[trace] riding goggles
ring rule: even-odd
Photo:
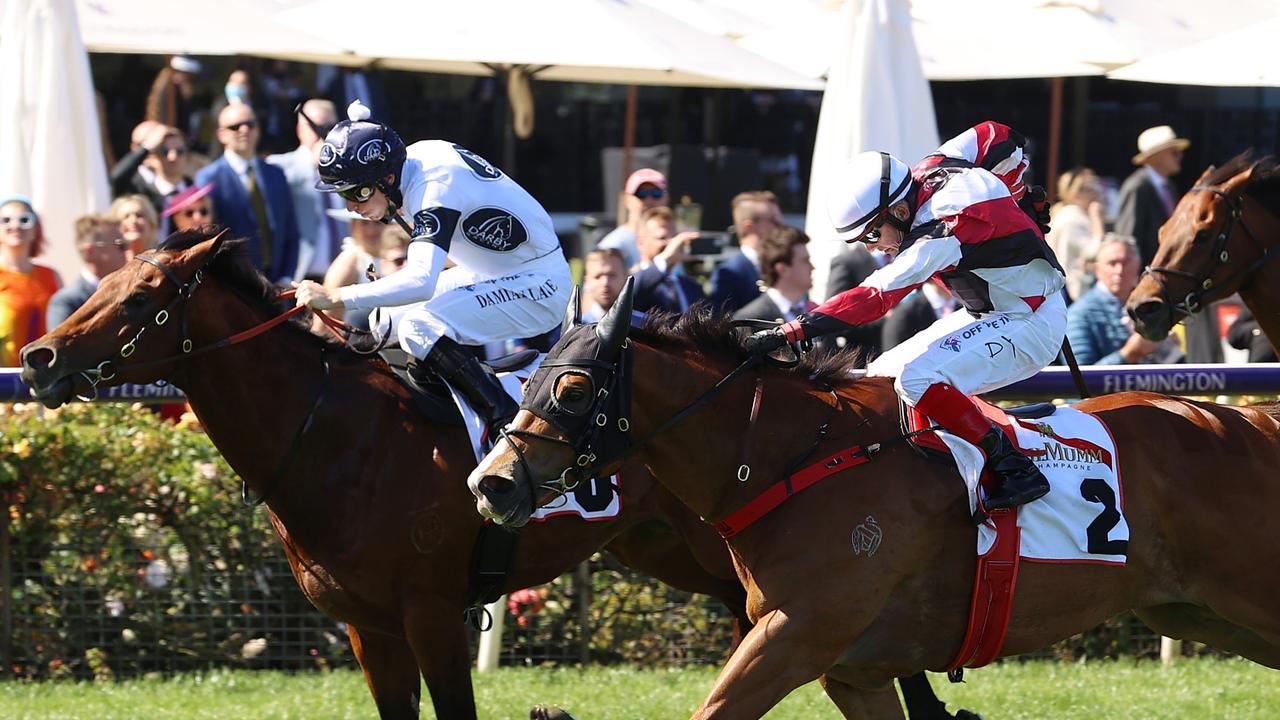
[[[341,197],[352,202],[361,203],[368,201],[373,195],[375,190],[375,186],[370,184],[364,184],[337,191],[337,194]]]

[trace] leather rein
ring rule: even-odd
[[[1187,279],[1192,282],[1192,289],[1180,302],[1174,303],[1169,295],[1167,284],[1161,283],[1161,294],[1171,314],[1176,311],[1188,316],[1198,313],[1203,307],[1203,299],[1215,286],[1212,276],[1229,261],[1230,255],[1227,246],[1238,222],[1255,247],[1261,250],[1261,256],[1241,271],[1231,276],[1222,284],[1229,286],[1238,279],[1240,288],[1246,285],[1265,264],[1280,254],[1280,244],[1264,249],[1260,241],[1243,216],[1242,202],[1219,188],[1206,185],[1195,185],[1188,192],[1202,191],[1217,195],[1226,203],[1230,211],[1226,226],[1215,236],[1210,266],[1197,274],[1163,266],[1148,266],[1143,274],[1154,273]]]
[[[211,252],[196,270],[189,281],[184,282],[173,269],[150,253],[137,255],[134,259],[156,267],[178,290],[174,298],[162,309],[110,358],[99,363],[96,367],[79,373],[89,383],[92,395],[76,394],[79,399],[89,401],[96,399],[99,384],[114,379],[120,371],[147,368],[185,360],[239,344],[257,337],[281,324],[304,310],[305,306],[297,306],[246,330],[197,348],[189,338],[186,308],[186,303],[203,281],[205,267],[214,256]],[[254,507],[263,504],[274,491],[296,457],[304,437],[313,424],[316,413],[326,397],[330,378],[330,364],[323,347],[321,353],[324,380],[305,418],[294,434],[289,447],[266,484],[266,490],[255,499],[251,498],[247,482],[242,481],[242,500],[246,506]],[[176,312],[181,326],[179,352],[154,360],[126,363],[116,361],[131,358],[150,328],[165,326]],[[363,332],[318,310],[313,310],[329,330],[350,347],[350,343],[341,333]],[[288,290],[279,294],[279,299],[293,298],[294,290]],[[369,354],[353,347],[354,352]]]

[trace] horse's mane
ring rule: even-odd
[[[269,281],[254,264],[245,239],[226,240],[204,267],[204,271],[224,283],[230,289],[260,312],[270,317],[278,315],[284,310],[278,297],[279,288]],[[295,335],[339,353],[355,357],[362,357],[334,338],[322,336],[312,332],[302,313],[294,316],[280,326]],[[218,235],[222,228],[207,226],[203,228],[182,231],[172,234],[157,247],[158,251],[177,252],[187,250]]]
[[[1268,155],[1255,159],[1251,150],[1246,150],[1231,159],[1221,166],[1213,169],[1201,184],[1213,186],[1221,185],[1242,172],[1250,171],[1253,175],[1244,194],[1253,197],[1266,207],[1275,211],[1280,209],[1280,166],[1275,157]]]
[[[703,353],[721,355],[740,363],[751,355],[743,345],[750,333],[734,329],[731,316],[716,311],[704,303],[697,303],[685,313],[650,311],[641,326],[632,328],[630,335],[633,339],[660,347],[689,348]],[[857,366],[862,356],[861,348],[854,347],[832,352],[819,350],[802,354],[798,365],[787,372],[804,375],[819,384],[837,387],[851,381],[850,371]]]

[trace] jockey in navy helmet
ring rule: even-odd
[[[369,120],[369,109],[357,101],[348,109],[349,119],[338,123],[327,135],[319,153],[318,190],[337,193],[346,200],[348,209],[370,220],[399,223],[411,236],[405,268],[373,282],[331,290],[308,280],[297,285],[296,303],[320,310],[341,306],[349,310],[382,308],[370,325],[386,323],[406,353],[434,368],[485,417],[490,442],[519,410],[488,367],[479,362],[473,349],[488,342],[545,334],[559,325],[572,290],[571,274],[548,214],[534,198],[506,174],[466,148],[443,140],[425,140],[406,147],[392,127]]]

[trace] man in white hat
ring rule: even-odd
[[[1119,192],[1120,207],[1115,229],[1118,234],[1133,236],[1137,242],[1143,267],[1149,265],[1156,253],[1159,227],[1170,217],[1180,195],[1170,182],[1171,177],[1181,171],[1182,154],[1190,144],[1189,140],[1178,137],[1170,126],[1163,125],[1146,129],[1137,137],[1138,152],[1131,160],[1140,167],[1125,180]]]

